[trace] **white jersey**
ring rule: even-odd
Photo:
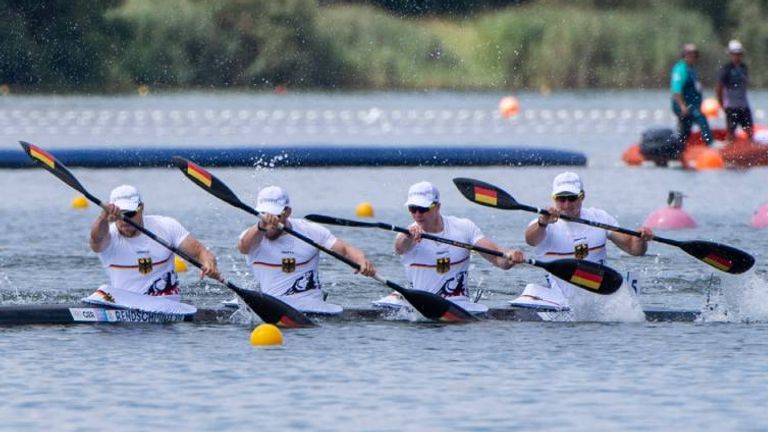
[[[145,295],[171,295],[178,294],[178,279],[175,270],[174,253],[142,233],[134,237],[127,237],[119,234],[116,224],[112,223],[109,228],[110,242],[106,249],[98,254],[99,258],[106,269],[110,279],[110,286],[119,289]],[[145,228],[176,248],[188,237],[189,233],[179,222],[172,218],[154,215],[148,215],[143,218]]]
[[[413,289],[431,292],[447,298],[468,296],[468,272],[470,261],[470,251],[465,249],[426,239],[422,239],[419,243],[414,244],[413,248],[401,255],[401,261],[405,267],[407,277]],[[448,216],[443,216],[444,231],[437,233],[428,233],[441,237],[474,245],[484,237],[481,231],[471,220]]]
[[[607,261],[606,245],[608,238],[608,231],[599,228],[560,219],[555,223],[547,226],[545,239],[534,249],[538,260],[547,262],[559,259],[570,258],[583,259],[602,264]],[[617,220],[603,210],[595,208],[581,209],[580,218],[611,225],[618,225]],[[579,288],[548,273],[547,278],[551,287],[559,287],[564,295],[570,299],[574,290]],[[538,219],[534,219],[529,225],[536,224]]]
[[[252,249],[247,255],[247,260],[254,279],[264,293],[277,297],[290,296],[302,296],[307,292],[315,289],[318,294],[321,287],[318,273],[319,257],[319,250],[313,246],[291,235],[283,234],[273,241],[264,237],[258,246]],[[327,228],[303,219],[289,219],[290,226],[295,231],[311,239],[317,243],[329,249],[333,247],[337,240]],[[239,236],[242,238],[247,229]]]

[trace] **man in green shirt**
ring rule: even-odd
[[[682,50],[681,59],[673,66],[671,78],[672,108],[679,120],[678,127],[681,141],[685,143],[690,133],[693,123],[698,124],[703,138],[709,146],[713,143],[713,137],[706,118],[701,112],[700,108],[702,100],[701,84],[698,78],[698,72],[694,66],[698,59],[699,55],[697,48],[692,44],[684,44]]]

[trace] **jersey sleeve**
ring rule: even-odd
[[[317,243],[324,247],[329,249],[333,247],[337,240],[337,238],[325,227],[321,225],[314,223],[306,221],[304,229],[308,237]]]
[[[483,238],[485,237],[484,235],[477,225],[472,221],[468,219],[463,219],[462,222],[465,226],[467,239],[468,243],[474,245]]]
[[[172,218],[163,218],[163,222],[165,225],[167,234],[168,234],[171,245],[178,248],[181,244],[189,235],[189,231],[185,228],[176,220]]]
[[[688,76],[687,68],[684,62],[678,62],[673,68],[671,78],[670,88],[672,93],[682,93],[683,88],[686,80]]]

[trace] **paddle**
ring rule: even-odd
[[[293,328],[314,326],[313,322],[303,314],[280,300],[271,296],[255,291],[241,289],[232,283],[221,279],[220,282],[233,291],[265,322],[289,328]],[[35,145],[21,141],[20,143],[26,153],[43,167],[65,183],[82,194],[91,201],[102,208],[107,207],[100,200],[86,190],[68,169],[53,156]],[[202,268],[200,263],[142,226],[137,224],[125,216],[121,216],[124,221],[152,239],[197,267]]]
[[[623,282],[622,276],[612,268],[588,261],[572,259],[564,259],[547,262],[541,262],[534,259],[527,259],[526,263],[546,270],[558,278],[569,281],[575,285],[594,293],[603,295],[612,294],[620,288]],[[345,219],[323,215],[311,214],[304,217],[308,220],[319,223],[353,227],[378,228],[403,233],[409,235],[409,231],[405,228],[385,223],[377,222],[372,223]],[[500,257],[505,255],[502,252],[424,233],[422,238],[439,242],[462,248]]]
[[[398,292],[417,310],[428,319],[450,322],[459,322],[474,321],[478,318],[452,302],[432,293],[405,288],[389,280],[375,274],[372,278]],[[182,157],[174,156],[174,163],[193,183],[220,199],[255,216],[259,217],[260,213],[250,206],[244,203],[218,178],[198,165]],[[338,259],[353,268],[359,270],[360,266],[346,257],[317,243],[311,239],[285,226],[280,226],[284,231],[328,254]]]
[[[690,255],[721,271],[733,274],[740,274],[750,269],[755,263],[754,257],[747,253],[734,247],[713,242],[696,240],[692,241],[679,241],[657,236],[653,236],[652,240],[678,247]],[[461,193],[468,199],[478,204],[504,210],[522,210],[545,215],[550,214],[547,210],[518,203],[513,197],[503,190],[490,184],[477,180],[465,178],[455,178],[453,181]],[[639,237],[639,232],[606,224],[560,214],[560,218],[565,220]]]

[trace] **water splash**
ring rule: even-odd
[[[744,323],[755,322],[768,322],[768,282],[756,274],[753,273],[744,277],[725,278],[721,282],[721,289],[704,310],[701,320],[707,322],[740,322]]]
[[[616,292],[609,296],[602,296],[591,294],[583,290],[577,290],[574,295],[570,300],[573,312],[573,321],[623,322],[645,322],[645,315],[637,298],[629,287],[625,284]]]

